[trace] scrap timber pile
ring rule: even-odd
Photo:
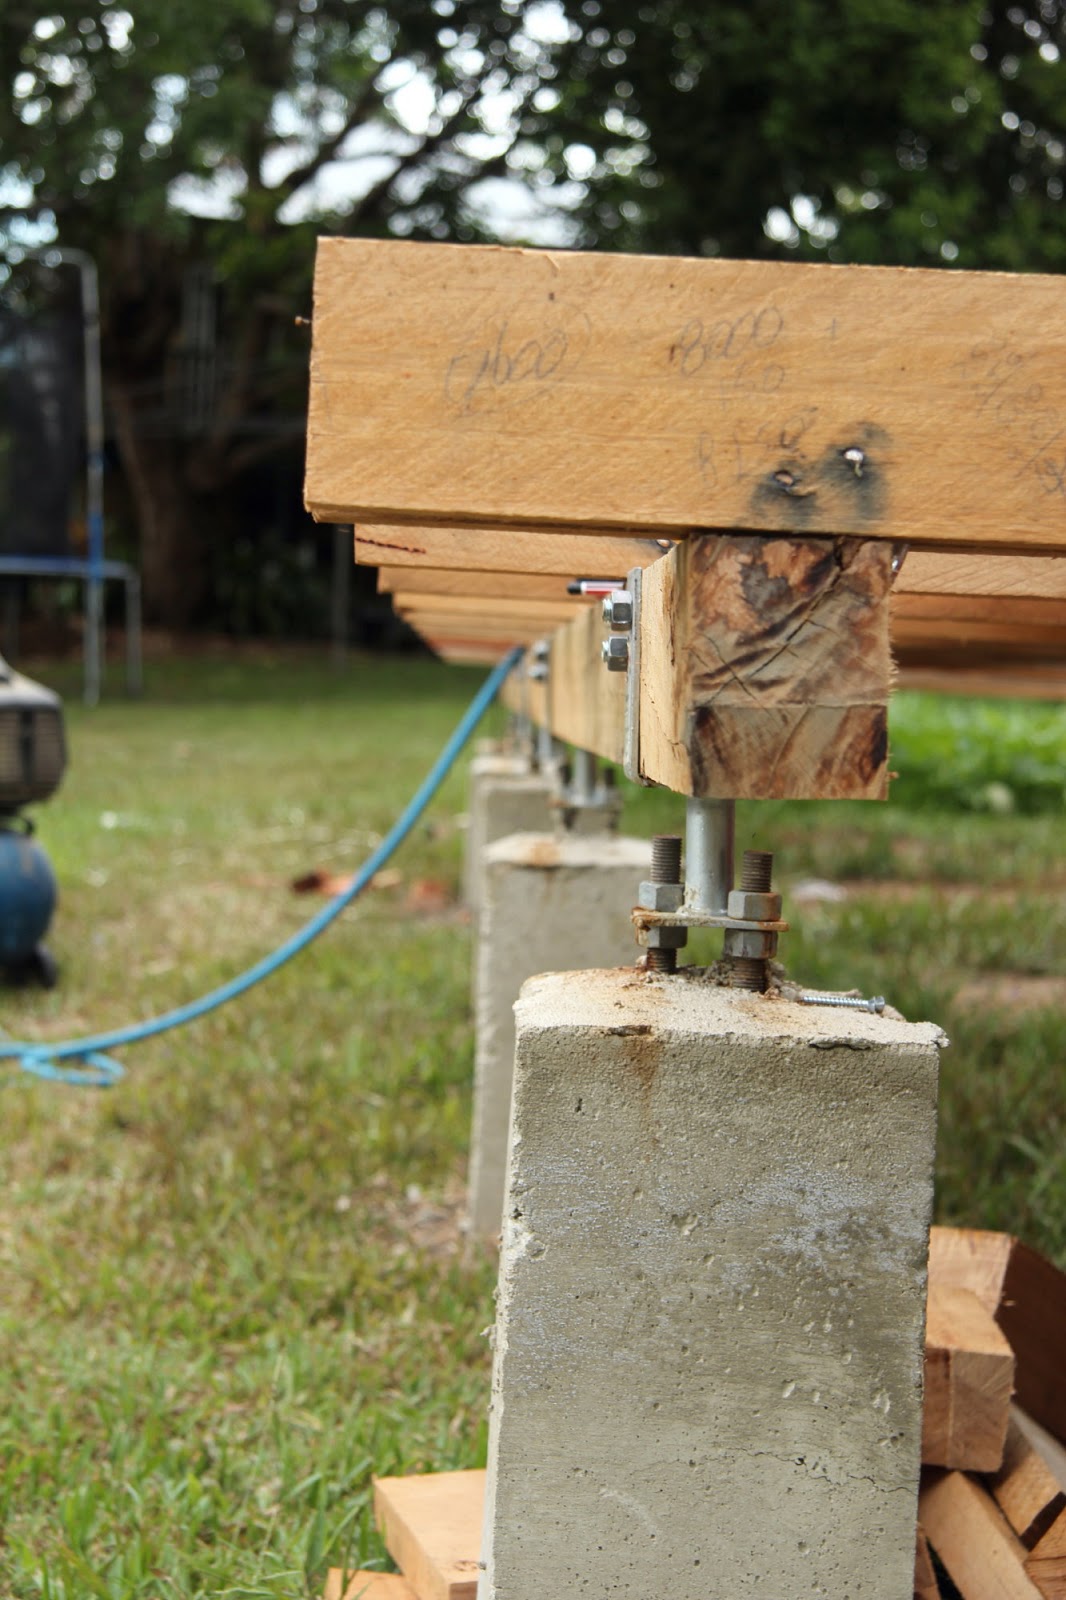
[[[932,1554],[965,1600],[1066,1600],[1066,1399],[1066,1276],[1008,1234],[935,1227],[931,1233],[922,1451],[923,1471],[915,1570],[915,1600],[940,1600],[944,1592]],[[375,1489],[376,1514],[399,1575],[331,1572],[325,1600],[475,1600],[485,1473],[467,1471],[378,1480]]]

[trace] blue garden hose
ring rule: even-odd
[[[0,1042],[0,1060],[15,1060],[22,1070],[38,1077],[67,1084],[107,1087],[123,1076],[123,1068],[105,1052],[181,1027],[231,1001],[271,975],[310,944],[356,898],[412,831],[456,762],[474,730],[522,653],[519,649],[511,651],[487,677],[424,780],[391,829],[359,869],[351,883],[283,944],[238,976],[200,998],[153,1019],[94,1036],[50,1044],[26,1042]]]

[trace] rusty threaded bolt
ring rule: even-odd
[[[676,883],[681,881],[681,863],[682,841],[681,836],[671,835],[655,835],[652,840],[651,867],[651,882]]]
[[[743,854],[740,877],[740,889],[747,892],[764,894],[771,892],[772,880],[773,856],[771,852],[747,850]],[[760,993],[766,992],[768,977],[768,961],[762,958],[747,956],[732,956],[731,983],[733,987]]]
[[[681,879],[682,838],[676,835],[655,835],[652,839],[650,881],[658,883],[679,883]],[[675,948],[663,947],[650,947],[647,952],[646,965],[649,971],[672,973],[677,969],[677,952]]]
[[[740,882],[740,888],[747,892],[767,893],[771,891],[773,860],[772,852],[746,850],[743,854]]]
[[[745,957],[733,957],[732,962],[731,987],[762,993],[766,990],[767,964],[763,959]]]

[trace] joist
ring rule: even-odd
[[[991,1472],[1001,1467],[1014,1383],[1015,1360],[1010,1347],[992,1316],[973,1292],[965,1288],[949,1288],[931,1280],[928,1292],[922,1442],[922,1463],[971,1471]]]
[[[1066,330],[1059,277],[775,262],[740,262],[329,238],[318,242],[305,498],[315,517],[331,521],[483,523],[671,533],[697,528],[863,536],[937,548],[1066,549]]]
[[[464,588],[462,574],[505,574],[572,579],[582,577],[622,578],[635,566],[645,567],[665,552],[669,542],[613,534],[579,535],[510,528],[358,527],[354,531],[355,560],[361,564],[415,573],[426,569],[450,576],[459,586],[442,592],[469,593],[508,592],[489,588]],[[1013,555],[915,550],[905,554],[894,583],[894,593],[1031,598],[1066,600],[1066,556]]]
[[[953,664],[933,661],[901,662],[897,673],[897,687],[941,694],[1030,699],[1053,702],[1066,701],[1066,664],[1052,661],[998,662],[991,665],[983,656],[979,661],[958,660]]]
[[[509,598],[563,600],[580,598],[568,595],[568,579],[562,575],[486,572],[433,568],[382,567],[378,571],[378,592],[461,596],[489,600]]]
[[[519,535],[510,527],[369,526],[361,523],[354,528],[355,562],[365,565],[416,568],[426,566],[453,571],[505,572],[561,576],[568,579],[582,577],[624,577],[632,567],[649,565],[665,552],[662,544],[652,538],[627,537],[605,532],[595,535],[547,533],[524,528]]]
[[[376,1479],[374,1485],[375,1516],[389,1552],[420,1600],[476,1600],[485,1473],[475,1470]]]

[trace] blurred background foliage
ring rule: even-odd
[[[138,0],[83,0],[66,7],[12,0],[0,14],[0,292],[15,306],[41,292],[42,267],[25,256],[52,242],[88,251],[100,265],[109,439],[109,542],[142,565],[149,617],[168,626],[310,634],[327,628],[328,543],[303,514],[300,495],[308,334],[314,238],[321,233],[541,243],[595,248],[1052,271],[1063,261],[1062,193],[1066,148],[1063,9],[1058,0],[981,4],[968,0],[700,0],[600,4],[598,0],[388,0]]]

